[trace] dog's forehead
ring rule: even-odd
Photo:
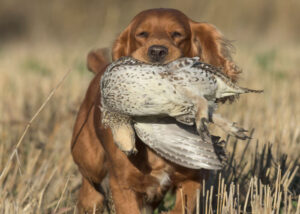
[[[162,8],[158,9],[152,9],[144,11],[143,11],[133,18],[132,22],[135,23],[136,27],[140,27],[143,26],[148,27],[154,24],[156,26],[161,26],[165,24],[169,26],[173,24],[173,25],[182,26],[188,25],[189,19],[186,15],[179,11],[174,9],[165,9]]]
[[[142,18],[140,17],[149,15],[154,16],[163,16],[168,15],[173,16],[184,16],[186,18],[188,17],[185,14],[178,10],[169,8],[152,8],[154,9],[150,9],[142,11],[135,16],[135,18]]]

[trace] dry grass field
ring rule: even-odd
[[[16,1],[3,1],[0,5],[0,164],[0,213],[76,213],[76,195],[82,180],[70,153],[70,141],[75,117],[93,74],[86,69],[86,55],[89,49],[111,45],[115,37],[138,11],[152,7],[174,7],[180,9],[196,20],[203,20],[213,23],[231,39],[235,39],[236,53],[233,58],[243,69],[240,85],[256,89],[264,89],[264,93],[241,96],[238,102],[222,105],[219,110],[227,118],[240,124],[251,131],[252,139],[246,142],[229,138],[217,130],[213,131],[225,140],[228,153],[228,163],[221,172],[214,172],[206,184],[205,190],[199,193],[199,213],[300,213],[300,128],[300,30],[296,26],[300,16],[297,12],[300,4],[294,0],[286,4],[279,1],[261,3],[257,0],[243,4],[235,0],[225,5],[222,0],[209,3],[190,1],[184,3],[177,1],[143,3],[139,1],[130,1],[126,4],[120,1],[102,2],[92,1],[88,4],[78,0],[68,9],[57,0],[39,7],[35,4],[31,6],[24,4],[24,11],[16,8]],[[70,73],[29,127],[28,131],[16,150],[16,146],[26,126],[53,89],[69,70]],[[174,198],[169,194],[156,213],[172,206]],[[232,7],[234,12],[226,14]],[[21,19],[11,19],[20,15]],[[2,20],[5,15],[7,23]],[[125,9],[130,6],[130,10]]]

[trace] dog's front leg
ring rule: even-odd
[[[194,213],[196,206],[197,200],[196,202],[197,196],[197,189],[201,190],[202,186],[202,181],[199,180],[199,182],[197,181],[189,180],[183,182],[179,184],[177,189],[176,190],[176,200],[175,204],[174,209],[167,213],[170,214],[179,214],[186,213],[186,214],[190,213]]]
[[[117,214],[140,214],[142,209],[143,202],[142,197],[139,197],[136,192],[135,192],[131,189],[128,187],[124,186],[123,182],[119,179],[113,176],[110,176],[110,189],[112,194],[112,198],[113,198],[115,210]]]

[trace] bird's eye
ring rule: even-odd
[[[182,36],[182,34],[176,31],[175,31],[171,33],[172,38],[178,38]]]
[[[138,37],[147,38],[149,34],[148,32],[143,31],[137,34]]]

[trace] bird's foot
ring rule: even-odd
[[[208,118],[203,117],[198,121],[196,121],[196,123],[197,131],[200,137],[204,140],[211,137],[210,136],[210,135],[207,125],[209,122]]]
[[[190,126],[194,125],[194,120],[192,116],[190,115],[183,115],[175,117],[176,120],[181,123],[186,125],[190,125]]]
[[[237,138],[243,140],[249,139],[250,138],[246,133],[249,131],[244,129],[244,128],[237,126],[237,123],[232,123],[232,124],[229,130],[228,131],[229,134],[236,137]]]

